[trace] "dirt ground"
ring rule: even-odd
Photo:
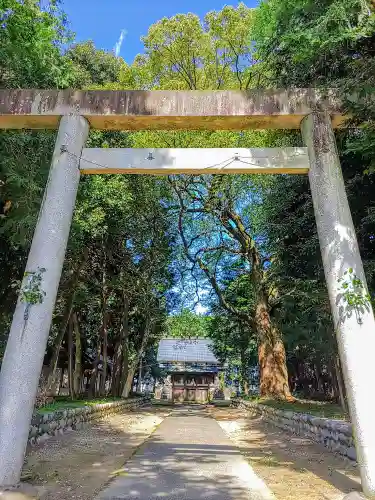
[[[360,482],[357,467],[347,460],[330,452],[323,447],[308,440],[293,435],[266,424],[257,417],[252,417],[246,412],[235,409],[214,409],[209,411],[242,452],[254,470],[265,482],[275,495],[278,500],[300,500],[304,498],[311,500],[342,500],[343,494],[360,489]]]
[[[88,425],[83,429],[52,438],[42,445],[30,450],[25,461],[24,475],[28,483],[41,487],[45,500],[92,500],[105,485],[120,472],[123,465],[169,413],[170,409],[166,407],[151,407],[109,416],[105,419]],[[304,498],[311,500],[340,500],[344,494],[354,490],[360,490],[359,474],[356,466],[347,460],[329,452],[325,448],[310,441],[279,430],[240,410],[227,408],[211,408],[207,410],[218,422],[247,459],[257,475],[263,480],[279,500],[300,500]]]
[[[92,500],[108,481],[112,479],[128,459],[161,422],[169,412],[167,408],[144,408],[119,414],[113,414],[100,421],[89,424],[83,429],[52,438],[40,446],[30,449],[26,458],[23,475],[26,481],[41,488],[44,500]]]

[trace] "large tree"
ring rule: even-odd
[[[210,266],[200,254],[189,248],[190,236],[194,239],[195,245],[214,247],[214,259],[219,260],[228,253],[228,249],[216,249],[223,241],[215,241],[209,245],[198,240],[198,234],[209,220],[211,236],[217,234],[224,235],[234,243],[229,253],[245,260],[257,298],[256,305],[245,313],[241,311],[239,315],[249,328],[254,327],[258,337],[262,394],[285,398],[290,397],[284,347],[281,333],[271,318],[272,292],[266,282],[266,262],[256,233],[245,224],[245,216],[235,195],[235,186],[245,185],[240,181],[229,181],[219,177],[177,178],[172,181],[179,209],[177,221],[186,256],[195,270],[199,267],[224,305],[238,315],[239,311],[222,297],[220,285],[213,271],[215,265]],[[221,11],[208,13],[203,24],[196,15],[179,15],[169,19],[165,18],[151,27],[143,39],[146,49],[146,54],[135,59],[132,71],[142,68],[143,82],[147,75],[149,88],[178,89],[223,89],[228,88],[247,89],[257,85],[260,81],[253,69],[254,48],[248,33],[254,16],[254,11],[241,4],[237,8],[226,7]],[[239,147],[271,145],[272,134],[263,133],[193,132],[172,133],[168,132],[152,133],[135,133],[134,144],[138,147]],[[193,213],[202,217],[201,221],[193,217],[188,220],[188,216]],[[184,225],[189,226],[190,235],[186,236]]]
[[[273,288],[267,277],[268,272],[267,265],[269,258],[262,249],[262,235],[255,233],[252,210],[256,211],[257,201],[253,201],[257,191],[256,183],[262,181],[256,177],[234,176],[218,175],[214,176],[188,177],[182,179],[174,178],[171,181],[178,203],[178,227],[186,257],[191,264],[192,274],[198,269],[203,272],[218,297],[220,305],[228,312],[242,320],[245,328],[254,330],[258,340],[258,356],[260,372],[260,392],[262,396],[270,396],[289,399],[290,395],[285,352],[282,336],[277,324],[272,319],[273,297]],[[228,262],[237,260],[242,263],[242,272],[248,274],[253,300],[248,302],[247,309],[239,308],[234,300],[225,295],[221,282],[222,269]]]
[[[260,3],[251,32],[255,43],[259,69],[267,86],[286,87],[335,87],[341,96],[352,122],[362,128],[339,131],[336,136],[347,192],[371,294],[374,290],[374,250],[373,235],[374,227],[373,206],[375,202],[372,176],[365,173],[372,171],[374,163],[374,103],[373,99],[375,19],[371,3],[360,0],[316,2],[308,0],[287,1],[279,2],[272,0]],[[262,224],[268,227],[269,250],[274,256],[272,272],[279,291],[279,305],[275,312],[285,334],[290,370],[294,380],[293,384],[306,395],[331,391],[342,399],[342,380],[315,224],[311,197],[307,178],[277,176],[265,196]]]

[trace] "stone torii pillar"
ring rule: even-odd
[[[347,394],[350,414],[356,441],[357,460],[360,470],[363,491],[370,498],[375,498],[375,433],[373,396],[369,392],[371,381],[369,376],[374,365],[375,341],[375,320],[370,302],[366,299],[367,285],[346,193],[334,135],[329,114],[324,112],[308,114],[302,121],[302,135],[307,146],[310,160],[309,176],[324,269]],[[342,285],[339,281],[349,269],[353,271],[348,275],[358,278],[362,284],[354,288],[360,299],[359,306],[350,307],[345,300]]]
[[[26,272],[35,272],[42,268],[40,288],[45,294],[42,303],[37,303],[29,307],[19,297],[13,318],[1,370],[0,382],[0,487],[13,486],[19,482],[28,438],[30,424],[47,342],[68,239],[80,176],[79,167],[79,159],[89,131],[89,125],[86,119],[80,116],[65,116],[61,120],[49,175],[26,267]],[[23,287],[27,285],[28,277],[23,280]]]

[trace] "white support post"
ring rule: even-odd
[[[367,289],[365,276],[346,193],[330,117],[327,113],[314,113],[303,119],[302,126],[302,134],[308,149],[310,164],[309,177],[326,280],[345,383],[351,419],[354,431],[358,463],[360,469],[363,492],[370,498],[375,498],[375,442],[373,373],[375,345],[375,323],[372,308],[366,297]],[[356,306],[350,306],[345,299],[345,290],[339,280],[344,277],[359,299]],[[350,276],[358,278],[361,284],[355,283]],[[344,275],[349,269],[353,272]]]
[[[19,297],[13,318],[0,375],[0,487],[14,486],[19,482],[39,380],[47,342],[68,239],[80,176],[79,169],[79,159],[89,131],[89,123],[82,116],[65,116],[61,120],[50,171],[25,271],[33,273],[44,267],[40,288],[45,294],[42,303],[37,303],[28,307]],[[23,279],[23,288],[28,284],[28,276]]]

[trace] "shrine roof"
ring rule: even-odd
[[[216,357],[213,352],[212,345],[212,341],[209,339],[170,339],[162,339],[159,343],[157,356],[157,360],[159,363],[168,362],[196,362],[205,363],[220,364],[219,360]]]

